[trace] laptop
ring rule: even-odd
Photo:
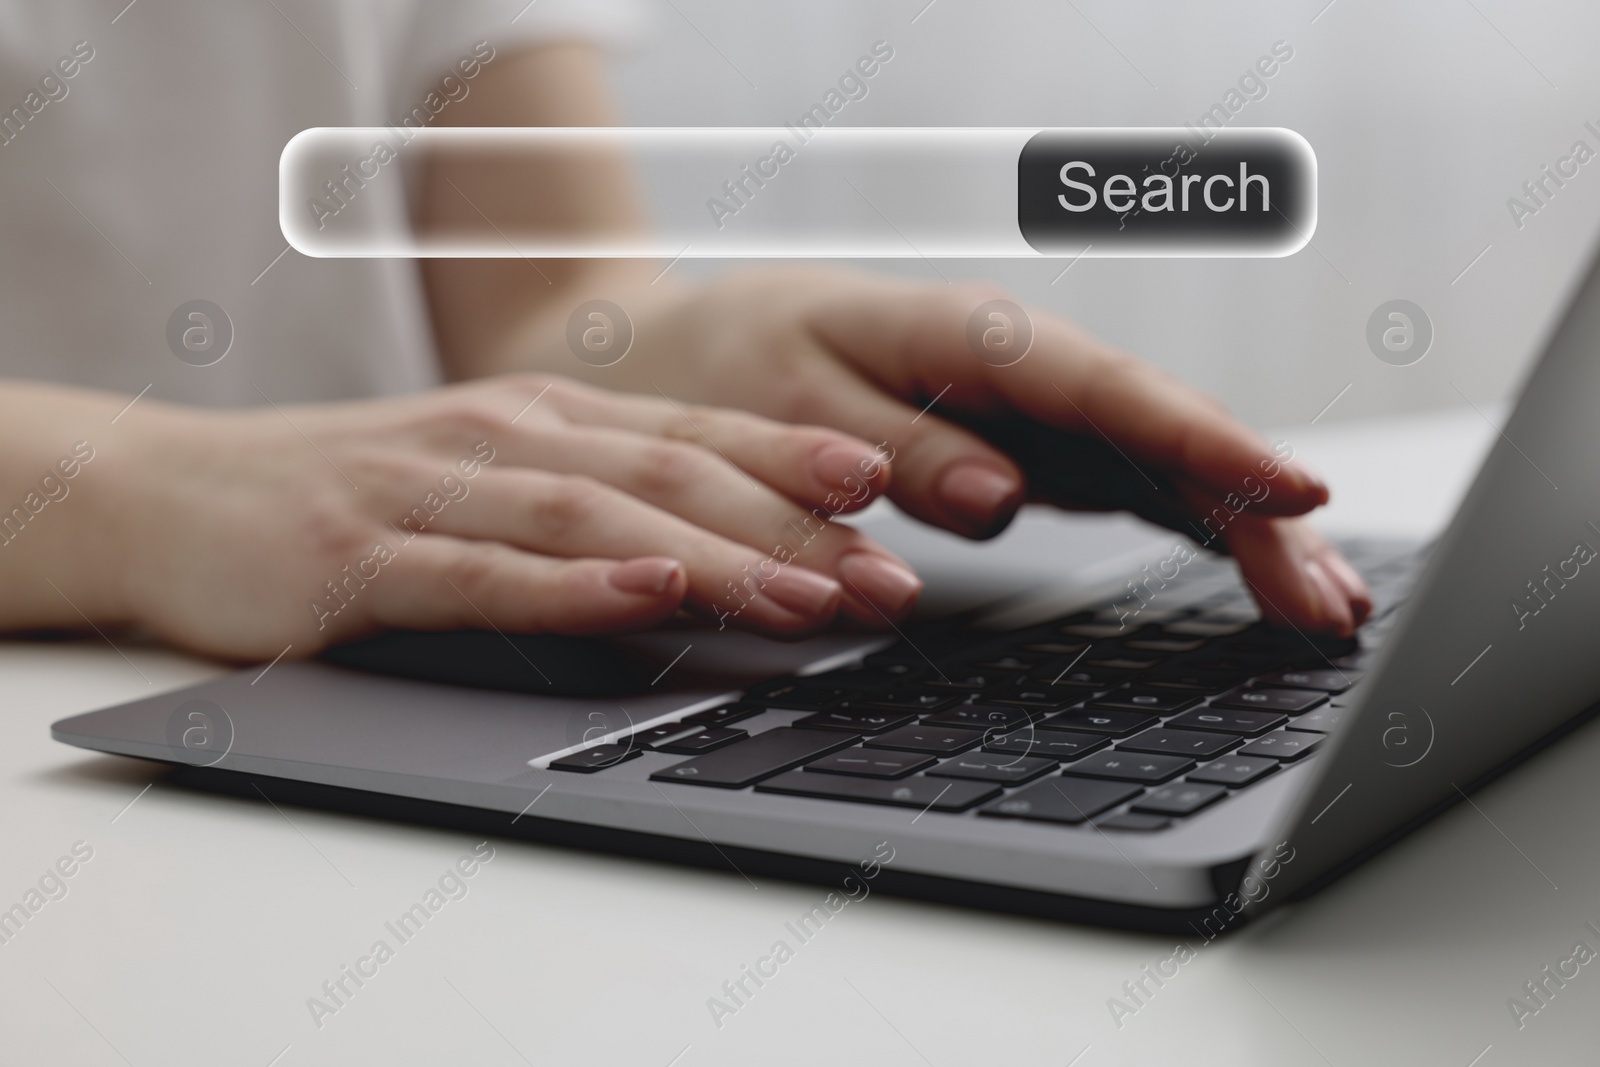
[[[1600,679],[1600,268],[1590,265],[1452,522],[1430,547],[1369,541],[1344,546],[1374,587],[1379,608],[1351,641],[1325,641],[1263,624],[1231,561],[1191,550],[1178,566],[1147,559],[1093,599],[1049,588],[909,626],[885,638],[836,633],[796,645],[730,637],[689,676],[667,660],[696,634],[668,631],[632,645],[496,634],[391,635],[312,661],[262,667],[54,723],[53,737],[78,747],[173,764],[170,781],[203,789],[721,869],[733,880],[768,876],[891,893],[1060,919],[1210,937],[1317,890],[1595,713]]]

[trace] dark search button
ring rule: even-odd
[[[1289,255],[1308,243],[1316,225],[1316,160],[1308,143],[1298,134],[1283,128],[1238,129],[1183,128],[1044,130],[1030,138],[1019,155],[1017,174],[1017,212],[1020,234],[1033,248],[1048,255],[1076,255],[1092,248],[1096,255]]]

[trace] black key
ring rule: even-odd
[[[698,733],[655,746],[658,751],[684,755],[693,755],[714,750],[729,744],[746,739],[749,735],[743,730],[721,727],[707,727]]]
[[[1166,781],[1195,767],[1194,761],[1174,756],[1143,754],[1129,752],[1108,751],[1095,754],[1073,764],[1064,774],[1154,784]]]
[[[857,692],[865,689],[884,690],[904,686],[907,682],[915,680],[922,672],[910,665],[898,664],[890,667],[876,668],[861,667],[856,669],[831,671],[817,675],[807,676],[806,681],[814,687],[836,687]]]
[[[1212,707],[1254,709],[1294,715],[1307,711],[1325,702],[1328,698],[1324,693],[1306,689],[1238,689],[1213,700]]]
[[[915,649],[905,644],[900,644],[893,647],[865,656],[862,662],[864,667],[873,669],[892,670],[903,668],[909,673],[921,672],[927,668],[927,660]]]
[[[625,740],[629,743],[647,750],[702,732],[703,727],[698,723],[679,722],[663,724],[636,731]]]
[[[1080,666],[1071,670],[1053,667],[1032,673],[1033,683],[1043,683],[1049,687],[1078,690],[1082,699],[1085,690],[1092,691],[1110,689],[1127,681],[1133,676],[1130,672]],[[1036,684],[1030,684],[1029,688],[1042,688]]]
[[[1058,766],[1056,760],[994,753],[980,752],[947,759],[926,773],[930,776],[944,777],[1009,784],[1021,784],[1056,770]]]
[[[1248,632],[1217,642],[1217,646],[1224,651],[1241,653],[1249,656],[1260,655],[1272,655],[1284,662],[1296,661],[1309,655],[1315,660],[1323,653],[1330,654],[1348,652],[1353,645],[1352,639],[1340,638],[1307,637],[1298,631],[1279,629],[1269,624],[1264,624]]]
[[[1281,671],[1256,679],[1254,684],[1262,688],[1279,687],[1318,690],[1332,694],[1343,693],[1359,679],[1360,672],[1323,669]]]
[[[845,801],[901,806],[941,812],[958,812],[999,795],[1002,788],[990,783],[919,777],[900,781],[887,781],[792,771],[756,784],[757,791]]]
[[[1194,709],[1168,720],[1167,725],[1171,727],[1233,734],[1249,737],[1259,736],[1283,725],[1288,721],[1286,716],[1271,712],[1234,710],[1214,706]]]
[[[957,703],[964,698],[962,694],[945,689],[928,687],[902,687],[879,693],[862,693],[851,698],[846,706],[861,707],[890,708],[920,712],[933,712]]]
[[[859,748],[852,748],[830,754],[804,766],[807,771],[849,775],[874,778],[901,778],[930,766],[935,762],[933,757],[921,754]]]
[[[1019,674],[1038,668],[1046,660],[1045,656],[1036,654],[1031,656],[985,654],[971,662],[971,666],[983,671],[998,673]]]
[[[1096,826],[1103,829],[1117,831],[1151,832],[1163,829],[1171,825],[1171,820],[1166,817],[1129,811],[1095,821]]]
[[[1061,760],[1075,760],[1109,744],[1110,738],[1098,735],[1041,729],[1026,729],[1003,736],[988,736],[983,746],[986,751],[1024,757],[1030,756]]]
[[[1140,688],[1125,688],[1104,694],[1089,704],[1090,708],[1124,708],[1162,715],[1172,714],[1186,709],[1199,702],[1199,696],[1191,692],[1175,690],[1156,690]]]
[[[725,725],[755,716],[764,712],[765,707],[757,705],[731,704],[694,713],[685,717],[684,722],[706,725]]]
[[[860,666],[852,669],[832,671],[810,677],[806,679],[816,685],[841,687],[856,692],[869,689],[884,690],[902,687],[911,684],[930,684],[938,678],[937,673],[926,662],[919,659],[917,663],[885,664],[874,666]]]
[[[744,741],[663,769],[651,775],[653,780],[703,785],[725,788],[742,788],[760,779],[797,766],[856,743],[860,737],[830,731],[777,728],[756,735]]]
[[[1275,760],[1237,755],[1219,759],[1201,766],[1188,774],[1187,781],[1230,786],[1236,788],[1250,784],[1276,771],[1279,765]]]
[[[1129,649],[1162,653],[1181,653],[1194,651],[1202,647],[1205,643],[1204,639],[1154,635],[1132,639],[1124,643],[1124,647]]]
[[[1181,816],[1191,814],[1227,795],[1227,790],[1220,785],[1206,784],[1191,784],[1184,782],[1165,786],[1153,791],[1131,805],[1134,811],[1165,815]]]
[[[1087,821],[1090,817],[1140,794],[1142,786],[1083,778],[1054,777],[1038,782],[980,810],[982,815],[1077,824]]]
[[[1290,722],[1290,728],[1297,731],[1311,731],[1325,734],[1333,732],[1342,724],[1347,713],[1345,706],[1338,704],[1329,704],[1297,717]]]
[[[1296,632],[1263,626],[1219,642],[1216,648],[1227,654],[1287,656],[1302,653],[1307,647],[1307,640]],[[1315,647],[1314,639],[1310,644]]]
[[[1031,652],[1056,657],[1074,657],[1088,647],[1087,643],[1081,642],[1039,641],[1024,643],[1020,646],[1024,652]]]
[[[1188,690],[1206,694],[1219,693],[1238,686],[1247,679],[1241,672],[1199,670],[1181,666],[1169,666],[1153,671],[1141,678],[1141,684],[1164,688]]]
[[[835,730],[861,734],[876,734],[902,726],[914,720],[915,716],[908,712],[883,709],[850,707],[818,712],[795,721],[792,726],[806,729]]]
[[[1308,754],[1326,738],[1322,734],[1285,730],[1266,735],[1252,742],[1239,750],[1239,755],[1268,757],[1287,762],[1299,759]]]
[[[1357,638],[1312,637],[1309,642],[1297,633],[1277,631],[1286,643],[1285,647],[1297,652],[1291,665],[1312,668],[1326,667],[1331,659],[1347,655],[1358,650],[1362,646]],[[1393,615],[1381,620],[1385,625],[1393,622]]]
[[[993,686],[1003,684],[1015,678],[1012,674],[983,673],[952,669],[947,671],[944,678],[925,679],[921,684],[934,689],[945,689],[964,693],[977,692]]]
[[[622,742],[593,746],[552,761],[549,768],[581,773],[592,773],[625,762],[642,754],[645,749]]]
[[[1225,658],[1253,666],[1257,671],[1272,668],[1281,668],[1291,661],[1296,654],[1303,654],[1311,650],[1305,645],[1297,649],[1285,649],[1274,645],[1264,644],[1247,639],[1254,635],[1247,634],[1240,638],[1210,645],[1203,652],[1196,654],[1195,659],[1200,660],[1208,657]]]
[[[1038,687],[1031,685],[1013,688],[1008,687],[991,691],[983,699],[988,703],[1035,708],[1048,711],[1060,710],[1083,699],[1086,693],[1076,690],[1061,693],[1060,687]]]
[[[981,735],[969,729],[912,724],[868,739],[865,743],[867,747],[909,751],[939,755],[947,755],[961,752],[974,746],[980,741]]]
[[[1158,720],[1153,716],[1125,710],[1083,710],[1079,709],[1054,716],[1040,724],[1043,728],[1074,730],[1116,737],[1128,735],[1156,724]]]
[[[1005,707],[990,705],[968,704],[951,708],[923,719],[924,725],[962,727],[975,730],[1010,730],[1027,724],[1034,717],[1021,707]]]
[[[1093,616],[1088,612],[1078,612],[1063,616],[1029,627],[1013,631],[1007,635],[1011,640],[1019,642],[1026,640],[1048,641],[1057,639],[1063,626],[1089,621]]]
[[[1160,728],[1151,730],[1118,743],[1118,748],[1123,751],[1182,755],[1198,759],[1210,759],[1227,751],[1239,743],[1243,739],[1232,735]]]
[[[1091,655],[1084,660],[1085,664],[1091,667],[1098,667],[1112,670],[1133,671],[1141,671],[1157,666],[1165,661],[1167,657],[1135,652],[1121,652],[1102,656]]]
[[[819,685],[804,679],[790,678],[763,683],[746,689],[744,699],[748,702],[774,707],[801,710],[816,710],[830,706],[847,695],[847,690],[834,686]]]
[[[1245,657],[1234,655],[1214,655],[1204,653],[1185,660],[1181,666],[1183,670],[1233,674],[1242,678],[1264,671],[1276,669],[1283,666],[1283,659],[1277,656]]]

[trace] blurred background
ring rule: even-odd
[[[1244,0],[1199,4],[1077,0],[876,0],[817,0],[784,6],[720,0],[644,0],[650,18],[635,47],[617,57],[627,123],[639,125],[782,125],[807,111],[875,41],[888,41],[895,54],[833,125],[979,126],[1176,125],[1197,121],[1281,40],[1294,52],[1229,125],[1290,127],[1308,138],[1319,159],[1320,219],[1311,247],[1283,260],[1080,260],[1063,275],[1064,260],[936,261],[950,279],[989,279],[1030,303],[1052,309],[1210,391],[1248,421],[1261,426],[1303,426],[1339,396],[1321,423],[1411,410],[1482,405],[1513,392],[1600,231],[1600,159],[1585,166],[1518,228],[1506,203],[1531,181],[1583,140],[1599,151],[1600,79],[1589,48],[1600,35],[1600,6],[1575,0]],[[1421,362],[1400,368],[1377,360],[1364,340],[1367,318],[1393,298],[1413,301],[1427,312],[1436,330],[1432,348]],[[877,261],[873,268],[939,281],[927,262]],[[711,273],[730,264],[685,260],[676,270]]]

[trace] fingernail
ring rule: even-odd
[[[976,463],[960,463],[947,470],[939,482],[938,494],[947,505],[965,517],[983,525],[991,525],[1009,509],[1021,501],[1022,486],[1015,477]]]
[[[1288,466],[1290,470],[1300,482],[1303,489],[1310,491],[1319,496],[1325,501],[1329,498],[1330,492],[1326,482],[1315,472],[1306,466],[1302,461],[1297,460]]]
[[[924,583],[907,567],[880,554],[869,552],[854,552],[842,557],[837,566],[840,577],[871,605],[892,619],[903,617],[915,603]]]
[[[879,474],[882,466],[881,460],[873,453],[843,444],[823,446],[812,458],[811,467],[813,475],[827,491],[848,493],[859,490],[860,485],[870,485]]]
[[[1333,578],[1320,562],[1314,559],[1306,561],[1304,568],[1315,592],[1319,605],[1319,621],[1337,629],[1338,635],[1345,636],[1353,630],[1354,620],[1347,596],[1341,591]]]
[[[676,559],[657,557],[647,557],[629,561],[613,567],[609,575],[610,585],[625,593],[644,596],[661,596],[671,587],[682,570],[682,564]]]
[[[791,565],[785,567],[773,578],[765,582],[761,592],[781,607],[803,616],[815,616],[830,615],[836,611],[842,592],[840,584],[832,579],[813,571]]]

